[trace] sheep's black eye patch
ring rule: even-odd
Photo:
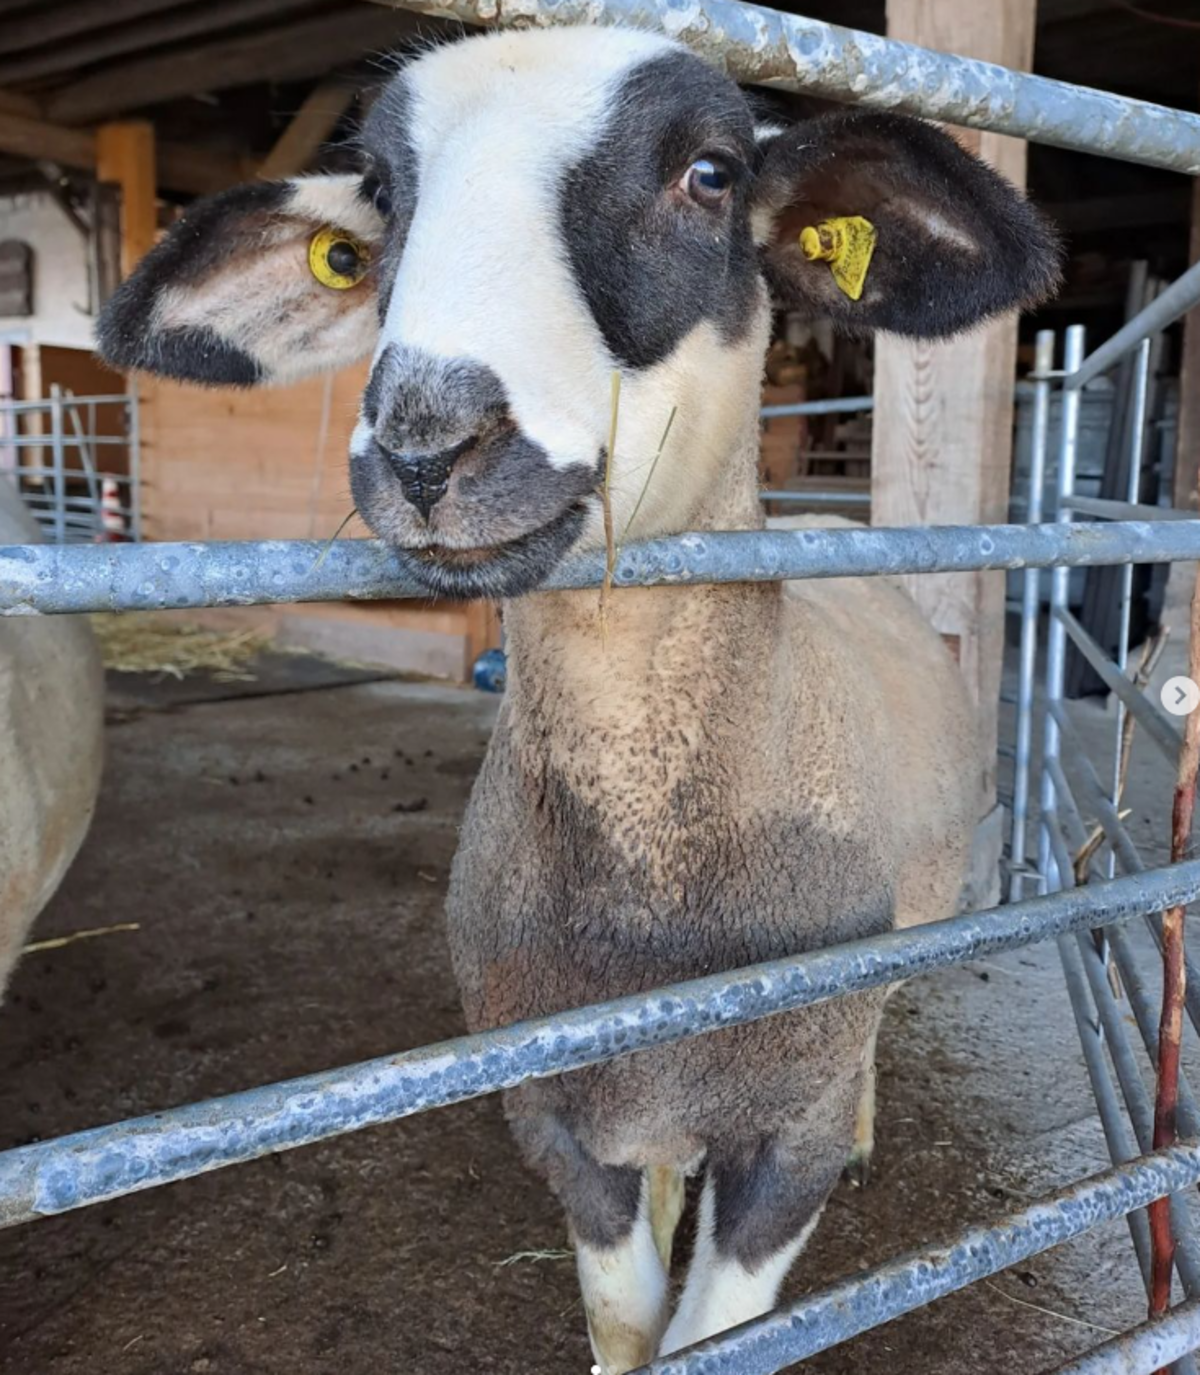
[[[703,320],[711,320],[731,342],[743,336],[756,306],[759,269],[744,199],[745,179],[725,170],[755,157],[752,115],[738,87],[689,53],[672,53],[637,67],[613,94],[611,115],[593,151],[566,172],[561,189],[561,227],[574,275],[610,351],[625,367],[648,368],[668,357],[682,339]],[[707,171],[713,193],[704,206],[676,194],[687,171],[713,146],[732,148],[736,157]]]

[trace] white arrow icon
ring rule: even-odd
[[[1166,681],[1161,690],[1160,699],[1164,708],[1173,715],[1186,716],[1193,712],[1200,704],[1200,686],[1188,676],[1177,676]]]

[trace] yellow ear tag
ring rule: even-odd
[[[310,241],[308,259],[311,272],[322,285],[337,290],[347,290],[359,284],[366,276],[370,266],[370,249],[366,244],[339,228],[327,226],[316,233]]]
[[[831,219],[803,230],[798,239],[806,260],[829,261],[836,286],[854,302],[861,298],[877,238],[876,228],[862,216],[851,216]]]

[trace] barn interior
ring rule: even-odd
[[[495,715],[503,674],[501,618],[495,605],[418,600],[271,606],[199,613],[156,655],[109,630],[108,763],[97,821],[77,864],[38,925],[32,950],[0,1007],[0,1149],[458,1035],[463,1026],[441,930],[441,909],[462,811]],[[366,367],[272,391],[222,392],[109,372],[91,353],[95,316],[123,276],[196,198],[248,180],[354,168],[356,129],[394,62],[460,26],[361,0],[0,0],[0,480],[15,479],[47,538],[71,542],[355,538],[368,534],[353,512],[345,460]],[[493,1097],[0,1234],[0,1375],[277,1375],[285,1371],[584,1372],[590,1362],[567,1239],[555,1204],[521,1167]],[[981,151],[1020,181],[1061,231],[1067,250],[1064,289],[987,350],[986,331],[936,377],[935,411],[892,430],[913,381],[904,358],[781,314],[762,386],[764,407],[862,398],[857,409],[763,417],[760,471],[768,512],[816,511],[892,524],[1021,520],[1026,513],[1035,335],[1081,323],[1095,342],[1108,336],[1200,257],[1200,188],[1183,174],[985,134]],[[1053,949],[1037,947],[914,981],[891,1001],[882,1050],[881,1153],[869,1188],[840,1187],[787,1292],[798,1295],[1096,1170],[1108,1160]],[[1200,15],[1193,0],[841,0],[777,7],[1190,112],[1200,110]],[[1123,1223],[1118,1223],[814,1360],[829,1375],[887,1364],[902,1375],[1046,1369],[1137,1321],[1145,1304]],[[1200,309],[1155,339],[1139,499],[1194,510],[1200,465]],[[1010,738],[1018,582],[967,574],[931,608],[1000,742]],[[1108,497],[1128,489],[1128,374],[1115,374],[1086,394],[1079,490]],[[1151,755],[1128,778],[1129,825],[1149,856],[1166,854],[1170,772]],[[1115,649],[1120,621],[1105,569],[1072,577],[1072,605],[1098,642]],[[1135,580],[1134,644],[1177,622],[1180,595],[1159,568]],[[1071,657],[1069,695],[1084,702],[1083,730],[1105,758],[1114,707],[1085,661]],[[1012,774],[1002,756],[991,777],[998,841]],[[770,91],[763,101],[798,118],[825,106],[814,99]],[[920,464],[944,477],[931,494],[913,476]],[[183,664],[206,635],[217,657]]]

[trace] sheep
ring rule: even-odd
[[[880,580],[619,590],[599,613],[596,593],[537,590],[567,551],[603,547],[606,514],[620,539],[763,525],[756,493],[757,404],[773,306],[830,319],[839,330],[942,337],[1047,294],[1057,281],[1058,249],[1044,221],[1004,180],[931,125],[891,115],[842,111],[783,128],[761,124],[738,86],[672,41],[644,32],[590,28],[496,33],[438,47],[396,71],[362,129],[362,172],[235,188],[193,208],[110,303],[99,337],[108,362],[202,383],[246,386],[284,381],[374,355],[348,460],[356,507],[408,576],[434,595],[504,599],[509,685],[462,829],[447,905],[449,942],[468,1024],[474,1031],[952,914],[979,805],[982,767],[973,715],[951,655],[899,589]],[[504,1107],[521,1154],[561,1199],[574,1245],[593,1352],[603,1375],[617,1375],[769,1310],[845,1165],[864,1176],[873,1142],[873,1055],[884,995],[871,992],[511,1090]],[[674,1315],[667,1300],[670,1248],[688,1174],[702,1171],[696,1251]]]
[[[95,807],[102,762],[103,678],[99,655],[87,623],[77,617],[0,617],[0,999],[32,924],[57,889],[87,833]],[[27,514],[14,485],[0,476],[0,545],[25,543],[38,539],[37,526]]]

